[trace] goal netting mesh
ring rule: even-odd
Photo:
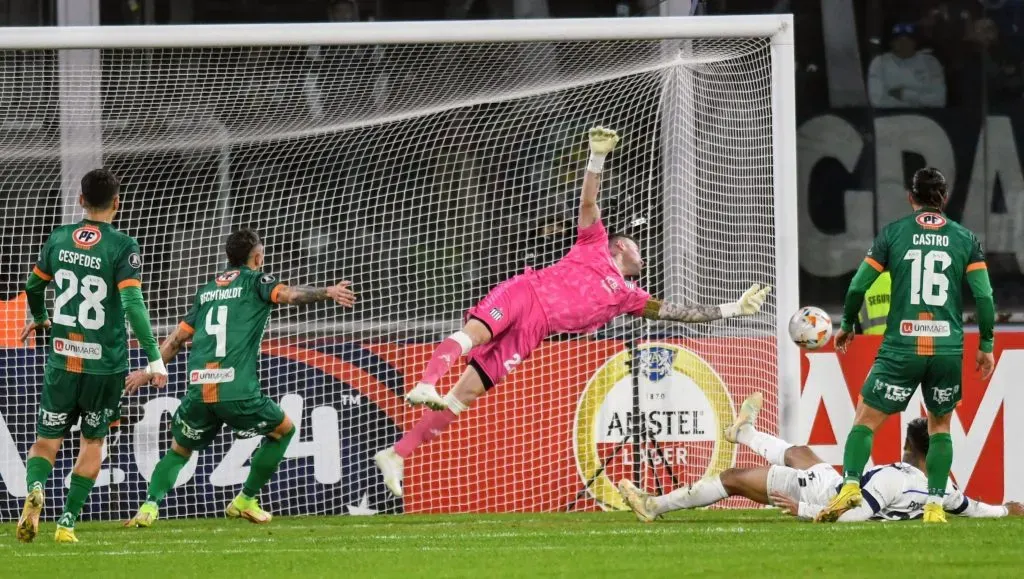
[[[0,166],[3,210],[0,214],[0,340],[0,520],[17,519],[25,492],[25,462],[34,433],[47,349],[43,340],[24,348],[17,337],[28,316],[22,287],[39,249],[53,227],[81,219],[76,181],[89,169],[105,165],[122,178],[122,205],[114,225],[139,240],[144,257],[143,290],[159,340],[183,317],[198,286],[223,268],[226,234],[244,225],[258,230],[268,248],[266,269],[293,285],[351,280],[360,297],[353,312],[323,304],[275,309],[262,346],[261,383],[299,427],[281,467],[260,498],[275,514],[366,514],[376,512],[544,511],[621,507],[611,484],[626,476],[662,492],[732,465],[761,465],[760,459],[720,438],[745,396],[762,391],[767,405],[757,426],[777,432],[776,301],[755,318],[678,327],[621,318],[593,336],[553,336],[511,375],[406,463],[405,499],[388,494],[371,458],[412,426],[423,411],[405,406],[400,396],[415,383],[437,341],[459,328],[462,313],[504,278],[557,261],[573,245],[578,197],[587,157],[586,130],[598,124],[617,129],[623,140],[606,164],[600,201],[607,228],[635,235],[649,264],[639,282],[653,294],[683,304],[715,304],[735,300],[751,283],[776,284],[770,43],[768,38],[744,39],[119,50],[0,50]],[[159,456],[170,447],[170,418],[186,388],[185,350],[171,366],[171,386],[123,398],[123,420],[112,428],[103,467],[83,518],[126,518],[137,509]],[[161,510],[164,517],[217,515],[242,486],[257,439],[236,439],[226,428],[211,448],[192,457]],[[65,442],[47,489],[47,518],[58,515],[78,444],[75,430]],[[445,392],[464,368],[460,363],[438,387]],[[132,367],[144,363],[135,349]]]

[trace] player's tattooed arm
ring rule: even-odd
[[[686,323],[694,323],[707,322],[722,319],[722,309],[718,306],[688,306],[669,303],[654,299],[649,299],[646,304],[641,315],[647,319],[672,321]]]
[[[278,296],[278,301],[284,304],[299,305],[323,301],[327,299],[327,288],[319,288],[308,286],[283,287]]]
[[[281,286],[277,294],[277,302],[285,304],[298,305],[331,300],[346,307],[352,307],[356,299],[356,295],[350,287],[351,281],[342,281],[335,285],[324,288],[320,288],[308,286]]]
[[[161,343],[160,348],[161,357],[165,364],[174,360],[179,352],[190,339],[192,334],[182,326],[179,326]]]
[[[125,380],[125,394],[134,394],[138,389],[147,384],[151,384],[158,388],[163,388],[167,382],[167,376],[166,369],[161,370],[159,374],[154,374],[151,369],[153,362],[148,366],[129,373]],[[193,333],[191,327],[182,322],[161,344],[159,348],[162,362],[167,364],[174,360],[182,348],[189,340]]]

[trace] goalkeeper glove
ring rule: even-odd
[[[593,127],[589,132],[590,157],[588,167],[588,171],[598,173],[602,171],[605,158],[614,148],[620,139],[614,130],[603,128],[605,127]]]
[[[755,314],[759,312],[771,287],[767,286],[762,287],[757,284],[754,284],[735,302],[723,304],[719,306],[723,319],[739,316],[746,316]]]

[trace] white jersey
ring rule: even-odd
[[[876,467],[865,473],[861,480],[862,495],[866,504],[872,509],[873,514],[870,518],[874,520],[904,520],[921,518],[928,495],[927,476],[911,464],[899,462]],[[969,501],[949,479],[943,504],[945,511],[956,514],[966,511]]]
[[[872,520],[896,521],[922,518],[924,506],[928,497],[927,477],[922,471],[908,463],[899,462],[875,467],[861,477],[862,505],[843,514],[839,520],[845,522]],[[1002,517],[1007,515],[1006,507],[989,505],[972,500],[965,496],[953,482],[949,479],[943,501],[944,510],[951,514],[973,517]],[[811,518],[824,508],[824,504],[813,504],[801,500],[800,511],[802,518]],[[827,501],[836,495],[842,485],[841,481],[828,491]]]

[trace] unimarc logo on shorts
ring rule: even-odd
[[[190,373],[190,383],[195,385],[206,384],[211,384],[231,382],[235,379],[235,370],[232,368],[217,368],[215,369],[192,370]]]
[[[82,342],[60,338],[53,338],[53,344],[54,352],[66,356],[80,358],[90,360],[100,360],[102,357],[102,346],[99,344]]]
[[[950,335],[950,326],[948,321],[908,320],[902,320],[900,323],[900,334],[903,336],[926,337],[945,337]]]

